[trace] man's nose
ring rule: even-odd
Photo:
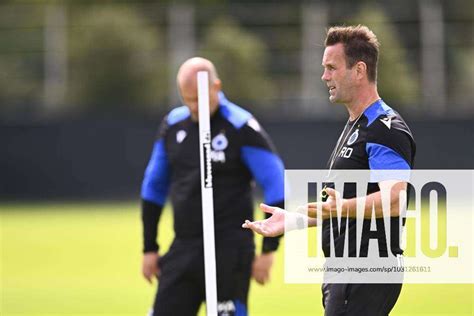
[[[329,75],[328,77],[327,71],[324,71],[321,77],[322,82],[323,81],[328,81],[329,79]]]

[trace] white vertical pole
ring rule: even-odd
[[[46,7],[44,36],[45,42],[44,65],[44,105],[49,111],[53,112],[57,110],[59,106],[64,105],[67,83],[67,46],[66,29],[67,19],[65,7],[58,5],[50,5]]]
[[[168,25],[167,32],[168,54],[168,59],[170,67],[169,88],[169,105],[172,106],[176,105],[179,101],[177,90],[176,79],[175,75],[180,65],[189,58],[195,56],[196,47],[195,38],[195,11],[193,3],[185,4],[175,4],[171,3],[168,10]]]
[[[445,72],[444,39],[443,11],[441,2],[436,0],[420,0],[420,19],[421,51],[422,75],[422,83],[423,105],[435,114],[440,115],[444,114],[446,110],[446,85],[445,80],[446,76]]]
[[[326,1],[314,3],[303,4],[301,8],[302,18],[302,31],[301,70],[301,94],[304,113],[316,113],[319,115],[328,115],[332,112],[327,101],[327,90],[324,84],[321,80],[322,71],[321,62],[324,51],[324,42],[326,31],[328,11]]]
[[[197,75],[198,89],[199,132],[200,150],[201,189],[202,203],[203,232],[204,252],[205,278],[206,298],[207,316],[213,316],[217,315],[217,295],[215,249],[214,224],[213,189],[212,182],[211,147],[210,113],[209,106],[209,85],[208,72],[204,71],[199,71]]]

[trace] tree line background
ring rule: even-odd
[[[374,30],[382,44],[379,69],[379,89],[384,100],[408,115],[428,117],[432,116],[473,117],[474,49],[473,40],[474,3],[467,0],[441,1],[326,1],[304,2],[285,1],[271,2],[233,1],[92,1],[39,1],[2,1],[0,8],[0,117],[4,120],[57,117],[112,116],[161,114],[179,102],[174,77],[181,61],[196,55],[207,57],[215,63],[224,85],[224,90],[230,99],[268,118],[316,118],[339,117],[343,112],[328,111],[327,91],[320,79],[324,34],[327,27],[337,24],[366,24]],[[433,25],[432,33],[443,33],[433,40],[430,33],[422,30]],[[429,45],[443,45],[439,47],[433,46],[431,58]]]

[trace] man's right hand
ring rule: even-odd
[[[264,220],[256,221],[252,222],[247,219],[242,226],[244,228],[250,229],[259,234],[265,237],[275,237],[284,234],[285,230],[285,215],[287,212],[283,209],[276,207],[269,206],[265,204],[261,203],[260,206],[261,210],[272,215],[268,218]]]
[[[156,252],[148,252],[143,255],[142,269],[142,273],[145,279],[150,283],[152,283],[153,277],[159,278],[160,276],[160,270],[158,266],[158,262],[160,257],[158,253]]]

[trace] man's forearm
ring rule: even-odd
[[[372,211],[377,219],[388,215],[384,211],[384,207],[389,210],[388,216],[392,217],[400,215],[400,193],[402,190],[406,190],[406,183],[400,182],[394,184],[390,184],[384,187],[386,190],[390,190],[390,193],[384,191],[383,195],[381,190],[363,197],[348,199],[343,200],[342,210],[349,213],[349,217],[353,218],[357,218],[357,207],[358,203],[364,203],[364,218],[372,218]],[[386,200],[384,206],[384,198]]]
[[[163,207],[154,203],[142,199],[141,211],[143,228],[143,252],[147,252],[158,251],[159,247],[156,240],[157,236],[157,232],[159,219],[161,215]]]

